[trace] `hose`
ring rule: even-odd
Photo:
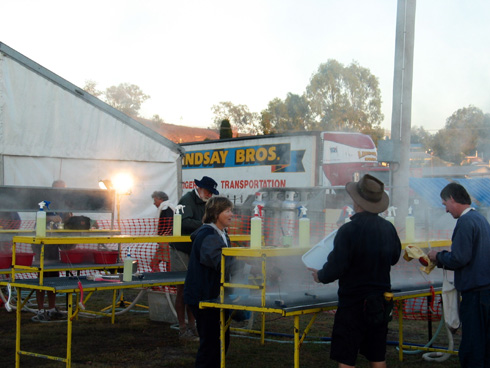
[[[16,310],[16,300],[18,296],[17,295],[16,289],[12,290],[11,286],[9,283],[7,286],[7,290],[8,292],[6,296],[2,288],[0,288],[0,298],[4,303],[6,310],[9,312]],[[37,306],[34,308],[30,308],[30,306],[35,304],[35,301],[31,303],[29,300],[24,306],[22,310],[27,311],[33,313],[37,313]],[[29,294],[26,292],[22,292],[26,295]]]
[[[6,303],[5,301],[5,307],[8,312],[11,312],[12,310],[11,305],[10,307],[11,298],[12,294],[11,285],[9,282],[7,286],[8,292],[8,299]]]
[[[453,350],[454,346],[454,336],[449,329],[445,323],[443,313],[437,329],[434,335],[430,341],[426,344],[421,347],[425,348],[430,347],[438,336],[444,325],[448,335],[448,345],[447,350]],[[423,360],[429,361],[442,362],[448,359],[452,355],[448,353],[434,352],[430,352],[422,354]],[[403,350],[403,354],[412,355],[421,353],[424,350],[408,350],[410,351]],[[399,350],[399,348],[397,345],[396,349]]]
[[[431,346],[438,336],[441,330],[444,323],[444,321],[442,317],[437,328],[437,329],[434,335],[431,340],[424,345],[422,347],[426,348],[430,346]],[[403,350],[403,353],[409,355],[413,355],[421,353],[424,350],[408,350],[410,351]],[[399,346],[395,349],[399,350]]]
[[[430,362],[433,361],[438,362],[442,362],[447,360],[447,359],[452,355],[448,353],[436,352],[429,352],[422,355],[423,359]],[[447,332],[448,338],[448,347],[447,349],[451,351],[454,349],[454,336],[453,334],[445,323],[444,323]],[[444,314],[442,314],[441,322],[445,321],[444,320]]]

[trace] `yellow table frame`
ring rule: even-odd
[[[132,236],[118,235],[116,236],[76,236],[54,237],[14,236],[13,238],[11,280],[5,280],[0,282],[2,286],[10,285],[17,288],[17,294],[20,296],[22,289],[30,289],[32,294],[36,290],[50,291],[67,294],[67,344],[66,357],[57,357],[24,351],[20,349],[21,327],[21,311],[29,297],[22,303],[21,297],[17,297],[16,328],[16,368],[20,367],[20,355],[27,355],[65,362],[67,368],[71,368],[71,351],[72,321],[79,312],[78,302],[80,297],[80,291],[76,279],[71,287],[56,287],[44,285],[43,273],[47,270],[55,270],[44,266],[44,246],[52,244],[102,244],[111,243],[115,244],[132,243],[151,243],[190,242],[190,236]],[[102,282],[96,286],[84,288],[85,291],[89,293],[85,299],[86,302],[96,290],[113,290],[111,322],[115,322],[116,291],[121,289],[142,288],[147,288],[159,286],[174,286],[184,283],[185,276],[181,276],[179,280],[166,281],[162,280],[150,281],[143,280],[119,283]],[[36,244],[41,244],[40,267],[15,265],[15,248],[17,243]],[[15,274],[22,272],[39,272],[39,284],[34,284],[26,280],[15,280]],[[231,235],[230,240],[234,242],[251,240],[249,235]],[[108,265],[93,265],[82,269],[103,269],[112,267]],[[80,270],[80,267],[64,267],[60,266],[58,270]],[[73,294],[77,294],[77,301],[75,309],[73,307]],[[103,313],[93,311],[89,313],[107,315]],[[115,269],[121,265],[112,265]]]
[[[220,294],[218,302],[206,301],[200,303],[200,308],[219,308],[220,312],[221,367],[226,368],[225,339],[226,328],[230,328],[231,320],[225,321],[225,310],[244,310],[261,313],[261,326],[260,331],[240,330],[261,335],[261,345],[265,344],[265,313],[272,313],[279,314],[284,317],[294,317],[294,367],[299,368],[299,355],[301,346],[319,313],[337,308],[337,301],[304,308],[305,309],[289,311],[287,309],[266,307],[266,262],[268,257],[302,255],[310,248],[264,248],[260,249],[240,248],[223,248],[221,260]],[[225,257],[261,258],[262,281],[260,285],[234,284],[225,282],[225,261]],[[415,346],[404,344],[403,337],[403,324],[402,301],[406,299],[431,296],[429,291],[414,291],[412,292],[395,294],[394,300],[398,307],[399,341],[399,359],[403,362],[403,349],[408,349],[457,354],[457,351]],[[225,288],[243,288],[261,291],[261,301],[259,307],[230,304],[225,303]],[[402,248],[410,244],[415,244],[422,248],[450,246],[451,242],[447,240],[440,240],[436,241],[403,243]],[[303,333],[300,334],[300,326],[299,319],[301,315],[313,314]],[[439,295],[442,291],[438,289],[434,292]]]
[[[80,291],[77,280],[73,279],[71,283],[57,287],[36,285],[26,282],[19,282],[10,284],[17,288],[17,294],[20,296],[23,289],[30,289],[31,291],[28,297],[23,302],[19,296],[17,299],[16,322],[16,344],[15,348],[16,358],[15,368],[20,367],[20,359],[21,355],[31,356],[64,362],[67,368],[71,367],[72,326],[74,318],[78,315],[80,309],[78,301],[80,301]],[[66,357],[59,357],[21,350],[21,312],[26,302],[36,290],[52,291],[58,293],[66,293],[67,297],[67,338]],[[161,279],[138,280],[134,281],[117,283],[111,282],[92,282],[92,286],[83,286],[83,291],[89,293],[83,302],[86,303],[95,291],[109,290],[113,290],[112,304],[111,323],[115,322],[116,299],[117,291],[122,289],[139,288],[148,288],[158,286],[173,286],[183,284],[185,279],[185,272],[149,273],[149,275],[165,274],[166,277]],[[84,311],[84,312],[106,316],[107,314],[94,311]],[[76,303],[73,305],[73,294],[76,294]]]

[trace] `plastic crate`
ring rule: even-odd
[[[3,253],[5,254],[0,254],[0,269],[6,269],[11,267],[12,263],[12,256],[11,254],[7,254]]]
[[[94,253],[94,260],[96,264],[113,264],[117,263],[118,253],[119,255],[118,251],[97,251],[95,252]]]
[[[31,266],[33,262],[34,254],[35,253],[16,253],[16,265]]]
[[[63,249],[60,253],[61,262],[64,263],[72,264],[89,263],[93,263],[93,253],[92,251],[84,250],[67,250],[63,251]]]

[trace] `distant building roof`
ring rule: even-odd
[[[214,140],[219,139],[219,132],[214,129],[194,127],[183,126],[171,124],[156,122],[155,121],[141,118],[137,118],[137,120],[161,135],[173,142],[178,144],[182,143],[209,140]]]

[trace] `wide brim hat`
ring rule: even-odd
[[[217,183],[211,178],[207,176],[202,176],[204,177],[200,180],[195,179],[194,181],[196,185],[198,187],[206,189],[215,195],[218,195],[219,193],[217,189]]]
[[[358,182],[350,182],[345,185],[346,190],[353,200],[355,202],[366,211],[373,213],[380,213],[385,211],[389,205],[389,198],[387,194],[384,190],[384,184],[378,179],[366,173]]]

